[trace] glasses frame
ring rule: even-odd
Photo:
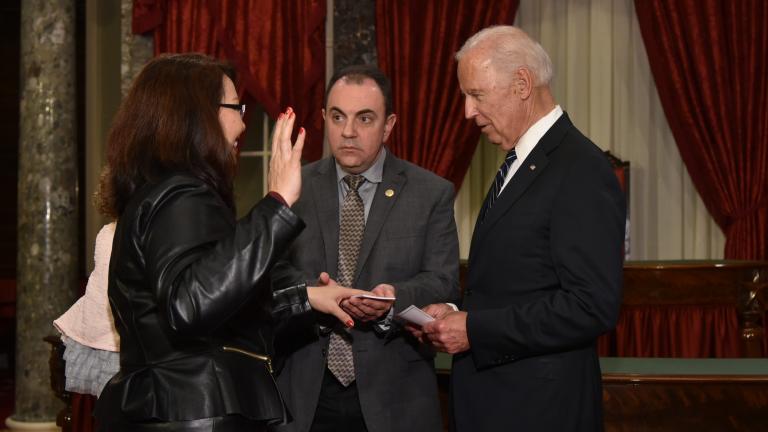
[[[222,107],[232,109],[238,111],[240,114],[241,118],[243,118],[246,112],[246,104],[242,103],[236,104],[230,104],[220,103],[219,106]]]

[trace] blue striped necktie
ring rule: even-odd
[[[500,193],[506,177],[512,164],[517,158],[517,156],[514,148],[507,153],[504,161],[499,168],[487,196],[484,207],[481,211],[479,219],[482,222],[489,211],[497,199]]]

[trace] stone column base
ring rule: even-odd
[[[5,421],[6,426],[8,427],[10,432],[32,431],[41,432],[60,432],[61,428],[57,426],[55,422],[25,422],[13,420],[10,416]]]

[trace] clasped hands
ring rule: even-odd
[[[382,300],[354,297],[356,295],[370,294],[383,297],[395,297],[395,288],[388,284],[380,284],[370,291],[366,291],[350,288],[342,287],[325,272],[322,272],[318,279],[318,286],[308,288],[308,294],[310,298],[310,303],[314,309],[321,312],[333,314],[349,327],[354,326],[354,320],[362,322],[368,322],[380,319],[389,312],[394,302],[387,300]]]

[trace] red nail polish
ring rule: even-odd
[[[346,320],[346,326],[350,328],[354,326],[354,322],[352,320],[348,320],[347,322]]]
[[[304,134],[305,133],[305,129],[302,127],[301,127],[299,132],[300,134]]]

